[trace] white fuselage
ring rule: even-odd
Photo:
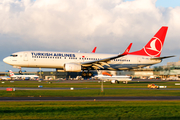
[[[40,77],[36,75],[35,75],[15,75],[11,76],[11,78],[18,79],[27,79],[25,78],[36,79]]]
[[[110,81],[114,80],[121,81],[132,81],[131,77],[129,76],[124,75],[118,76],[114,76],[100,75],[98,75],[94,77],[98,77],[96,78],[100,79],[104,81]]]
[[[11,78],[7,76],[0,76],[0,80],[10,80]]]
[[[84,53],[64,52],[58,52],[40,51],[25,51],[21,52],[13,53],[12,55],[5,58],[2,60],[6,63],[16,67],[23,67],[42,68],[61,68],[63,69],[65,64],[68,63],[73,63],[82,65],[81,64],[81,63],[86,62],[94,61],[118,55],[116,54],[106,54],[88,53]],[[144,56],[131,55],[127,55],[116,59],[111,60],[108,62],[109,66],[104,65],[104,69],[109,69],[107,70],[114,69],[121,70],[130,69],[147,66],[159,63],[162,61],[160,60],[155,60],[149,59],[152,57]]]

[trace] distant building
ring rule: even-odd
[[[152,68],[138,68],[140,69],[135,69],[128,71],[117,71],[117,75],[128,75],[134,78],[147,78],[154,75],[154,72]]]
[[[64,72],[50,71],[43,71],[45,72],[40,72],[42,73],[38,72],[37,75],[42,77],[39,78],[48,79],[46,80],[51,79],[58,79],[62,78],[65,79],[66,78],[67,79],[72,78],[76,78],[78,76],[82,76],[82,72]],[[93,71],[91,72],[93,76],[96,75],[97,75],[97,71]],[[87,76],[83,76],[83,78],[88,79],[86,78],[91,78]]]
[[[180,61],[176,62],[167,62],[167,66],[180,66]]]

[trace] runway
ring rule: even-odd
[[[142,88],[103,88],[106,89],[125,89],[129,90],[127,89],[132,90],[180,90],[180,88],[164,88],[156,89]],[[71,88],[16,88],[15,86],[15,90],[71,90]],[[87,89],[88,90],[99,89],[101,88],[73,88],[73,90],[86,90]],[[0,87],[0,90],[6,90],[6,87]]]
[[[171,100],[180,100],[180,96],[151,96],[146,97],[142,96],[142,97],[137,96],[139,97],[134,96],[126,97],[35,97],[29,96],[31,97],[0,97],[0,101],[154,101]]]

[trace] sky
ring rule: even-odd
[[[161,55],[162,56],[176,55],[176,57],[167,59],[161,63],[156,65],[157,66],[165,65],[169,62],[178,62],[180,55],[180,13],[180,0],[78,0],[74,1],[70,0],[1,0],[0,3],[0,54],[0,71],[5,71],[10,69],[14,71],[18,71],[18,69],[4,63],[3,64],[3,59],[15,52],[36,50],[47,51],[76,52],[80,50],[82,52],[91,52],[94,47],[97,46],[96,53],[111,53],[118,54],[124,51],[131,41],[133,44],[130,52],[142,49],[144,46],[162,26],[169,26],[168,31]],[[38,70],[31,68],[22,68],[28,71],[33,71]]]

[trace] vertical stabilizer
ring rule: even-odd
[[[138,55],[147,56],[156,57],[160,57],[162,49],[166,35],[168,27],[164,26],[160,28],[160,29],[154,36],[141,50],[129,53],[127,54],[132,55]]]
[[[9,74],[10,77],[14,76],[14,72],[13,74],[12,70],[9,70],[10,76]]]

